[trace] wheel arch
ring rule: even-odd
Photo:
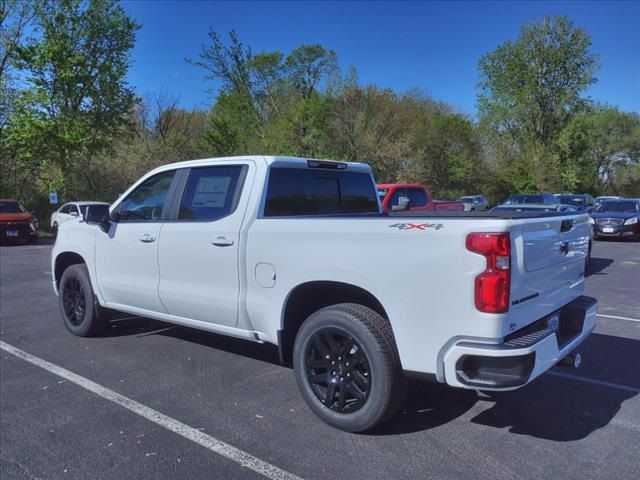
[[[56,287],[59,287],[60,281],[65,270],[69,267],[73,265],[80,264],[87,264],[86,260],[82,256],[76,252],[70,251],[66,251],[58,254],[55,259],[54,268],[54,275]]]
[[[364,288],[348,283],[333,281],[310,281],[298,285],[291,290],[287,296],[282,311],[282,316],[280,328],[278,332],[278,349],[281,363],[289,364],[292,356],[294,340],[301,325],[312,313],[327,306],[343,303],[356,303],[370,308],[389,321],[389,317],[381,302],[374,295]]]

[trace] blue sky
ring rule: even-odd
[[[133,54],[129,80],[141,96],[163,90],[179,98],[180,105],[186,108],[209,108],[212,102],[208,89],[217,90],[219,84],[203,80],[203,71],[184,62],[185,57],[196,58],[210,28],[225,36],[233,28],[243,43],[252,47],[254,52],[278,50],[287,53],[300,44],[318,43],[336,51],[341,68],[345,70],[352,65],[358,70],[360,84],[373,84],[400,92],[417,87],[435,99],[447,102],[458,111],[474,116],[478,78],[477,63],[480,56],[508,39],[516,39],[521,22],[539,19],[544,15],[565,15],[591,35],[593,52],[599,55],[598,82],[587,91],[588,97],[617,106],[622,110],[640,112],[640,2],[593,1],[545,2],[280,2],[143,1],[124,0],[121,5],[142,25]]]

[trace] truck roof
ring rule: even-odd
[[[281,156],[245,155],[239,155],[237,156],[219,157],[177,162],[161,166],[155,169],[154,172],[166,169],[204,166],[224,161],[245,160],[252,160],[256,162],[264,162],[268,166],[276,165],[280,166],[301,167],[307,167],[309,159],[320,162],[335,162],[335,160],[327,159],[303,158],[299,157]],[[353,171],[370,172],[371,170],[368,164],[356,162],[344,162],[340,161],[339,163],[343,163],[347,165],[348,170]]]

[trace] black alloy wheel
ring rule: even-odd
[[[342,303],[324,307],[311,314],[302,324],[296,335],[292,357],[296,381],[301,394],[311,410],[328,424],[346,431],[359,432],[371,429],[392,417],[402,403],[406,390],[406,383],[391,326],[388,320],[377,312],[365,306],[351,303]]]
[[[371,377],[371,370],[367,356],[363,349],[353,337],[343,330],[333,327],[328,327],[314,333],[305,353],[306,373],[307,378],[316,397],[327,407],[339,413],[350,413],[359,410],[365,403],[370,393]]]
[[[64,311],[70,323],[76,326],[80,325],[84,319],[86,308],[85,294],[82,285],[78,279],[72,276],[64,285],[63,300]]]
[[[59,285],[59,308],[66,328],[75,335],[84,337],[94,335],[104,330],[108,325],[108,311],[99,306],[92,287],[89,274],[85,264],[74,264],[65,269],[61,277]]]

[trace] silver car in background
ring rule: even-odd
[[[489,202],[484,196],[480,195],[474,195],[472,196],[463,196],[457,199],[458,202],[464,203],[464,211],[485,211],[489,209]]]

